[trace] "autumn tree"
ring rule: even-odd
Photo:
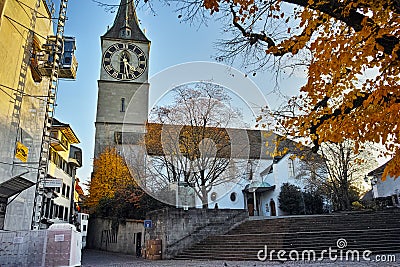
[[[396,0],[269,0],[265,1],[209,0],[188,0],[186,1],[169,1],[178,3],[179,9],[185,19],[203,16],[206,9],[213,16],[220,14],[230,20],[225,26],[233,33],[231,40],[225,40],[219,59],[225,61],[242,55],[247,65],[253,65],[255,69],[270,67],[280,70],[304,68],[307,74],[306,84],[301,87],[299,95],[291,99],[286,109],[279,112],[284,131],[291,136],[309,138],[315,152],[319,150],[323,142],[341,143],[345,140],[353,140],[355,153],[365,143],[370,142],[381,143],[384,147],[380,155],[393,157],[383,173],[383,178],[388,174],[395,177],[400,176],[400,149],[399,145],[400,129],[398,122],[400,102],[399,88],[400,62],[400,2]]]
[[[112,198],[102,198],[97,205],[95,214],[98,216],[103,217],[129,218],[130,219],[146,219],[145,214],[150,211],[160,209],[166,206],[164,203],[162,203],[148,194],[141,188],[135,185],[129,185],[123,190],[118,190]]]
[[[302,152],[299,171],[296,177],[302,180],[306,185],[307,190],[313,192],[324,195],[326,199],[330,199],[333,205],[334,210],[351,210],[351,203],[359,199],[359,194],[361,190],[359,186],[363,180],[367,170],[372,168],[375,161],[371,158],[373,157],[369,150],[360,150],[358,154],[354,153],[354,143],[348,140],[341,143],[324,143],[322,144],[318,155],[304,150]]]
[[[231,160],[231,145],[229,135],[225,128],[240,123],[240,115],[234,108],[229,106],[230,98],[223,88],[217,85],[209,83],[188,84],[172,89],[171,104],[161,105],[154,108],[149,118],[153,123],[147,125],[146,145],[149,156],[148,160],[152,164],[147,164],[147,172],[150,177],[146,182],[148,187],[156,187],[160,190],[172,184],[182,184],[193,189],[196,196],[201,200],[203,207],[207,207],[209,194],[213,187],[233,181],[238,178],[238,172],[231,171],[240,164]]]
[[[132,218],[143,219],[145,212],[163,206],[148,195],[138,186],[131,173],[124,159],[114,147],[107,147],[98,157],[94,159],[94,169],[92,178],[89,184],[89,195],[85,203],[92,212],[100,216],[107,216],[123,218]]]
[[[90,208],[94,207],[99,203],[100,199],[105,198],[112,198],[118,190],[125,188],[130,184],[134,184],[134,181],[125,163],[124,159],[120,156],[115,148],[111,147],[107,147],[98,157],[94,159],[93,165],[94,167],[92,178],[89,185],[89,194],[87,204]]]

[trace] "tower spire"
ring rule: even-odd
[[[126,39],[140,41],[149,42],[149,41],[144,34],[140,28],[138,22],[134,0],[121,0],[115,20],[113,25],[106,33],[103,37],[108,38]]]

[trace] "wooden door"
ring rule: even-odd
[[[249,214],[249,216],[254,216],[254,202],[253,198],[249,198],[247,201],[247,206]]]
[[[271,211],[270,215],[272,216],[276,216],[276,208],[275,203],[273,199],[271,199],[270,204],[270,209]]]

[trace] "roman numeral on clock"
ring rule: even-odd
[[[105,64],[104,68],[106,68],[104,69],[109,72],[113,69],[112,68],[110,64]]]
[[[116,72],[114,72],[110,75],[114,78],[117,79],[118,77],[118,73]]]

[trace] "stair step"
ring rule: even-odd
[[[319,253],[323,250],[337,249],[337,239],[344,238],[347,242],[347,246],[342,250],[371,250],[374,254],[395,253],[400,253],[400,210],[374,213],[347,213],[335,215],[293,217],[259,220],[250,220],[245,222],[223,235],[217,235],[211,236],[179,254],[175,258],[180,259],[234,260],[257,260],[257,253],[267,245],[268,251],[284,249],[287,253],[291,250],[303,251],[308,250],[313,250]],[[271,260],[278,260],[276,254]]]

